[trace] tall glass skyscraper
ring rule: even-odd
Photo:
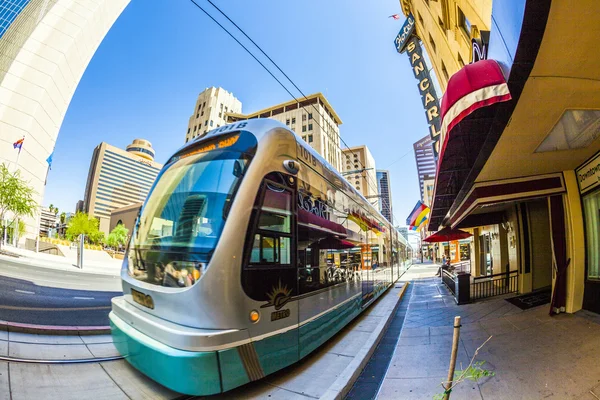
[[[413,144],[418,175],[421,198],[422,201],[425,201],[425,192],[424,181],[430,179],[434,179],[436,174],[436,164],[433,153],[432,141],[429,135],[427,135]]]
[[[389,171],[385,170],[376,170],[376,177],[378,188],[380,198],[379,207],[381,213],[387,220],[393,224],[392,202],[390,182]]]
[[[30,1],[31,0],[2,0],[0,3],[0,39],[8,28],[15,20],[17,17]]]

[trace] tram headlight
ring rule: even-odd
[[[252,310],[250,313],[250,321],[253,323],[257,323],[260,319],[260,313],[256,310]]]

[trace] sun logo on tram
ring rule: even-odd
[[[274,306],[276,311],[277,310],[281,309],[291,298],[292,289],[288,289],[286,285],[282,285],[281,280],[279,280],[278,285],[273,287],[273,289],[267,295],[269,299],[268,303],[261,306],[262,309],[267,307]]]

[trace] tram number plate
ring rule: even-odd
[[[132,297],[135,302],[144,306],[151,309],[154,309],[154,305],[152,297],[149,295],[144,294],[132,288],[131,291]]]

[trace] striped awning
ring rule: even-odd
[[[451,77],[449,81],[441,103],[441,115],[442,121],[441,134],[444,139],[440,154],[441,159],[448,141],[448,136],[454,126],[477,109],[501,102],[510,100],[511,96],[506,81],[498,63],[494,60],[482,60],[465,66]]]

